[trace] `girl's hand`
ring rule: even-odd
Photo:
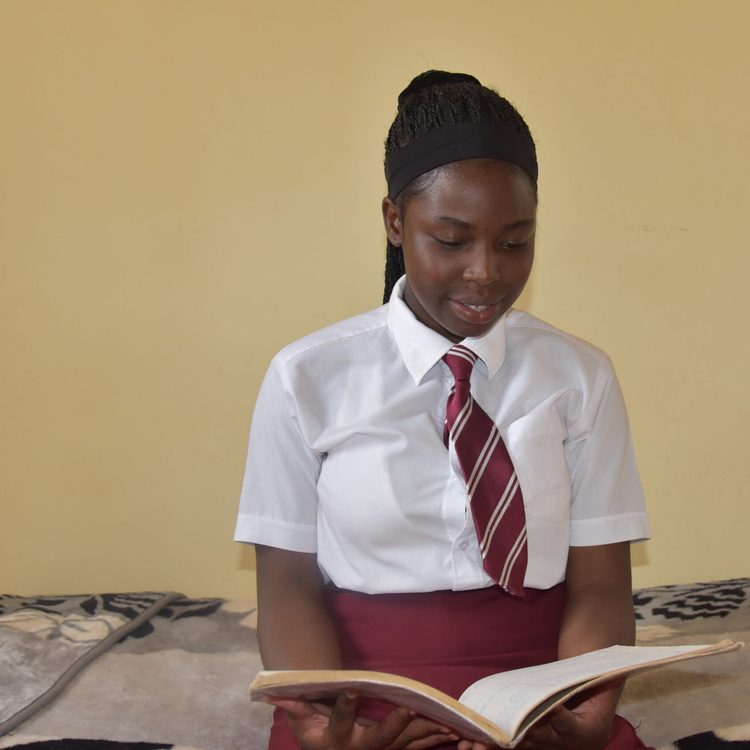
[[[469,740],[461,740],[458,744],[458,750],[490,750],[490,748],[496,746],[491,746],[477,741]]]
[[[518,750],[600,750],[605,747],[610,737],[614,715],[614,705],[613,694],[619,693],[620,685],[610,683],[593,688],[572,708],[560,706],[545,717],[543,721],[529,730]]]
[[[403,708],[395,709],[383,719],[377,722],[357,716],[358,701],[355,693],[343,693],[332,707],[307,701],[269,698],[268,702],[286,711],[290,727],[302,750],[425,750],[439,744],[457,740],[457,735],[451,733],[449,729],[429,720],[417,717],[413,712]]]

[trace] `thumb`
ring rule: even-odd
[[[578,717],[571,711],[564,706],[559,706],[548,715],[547,719],[550,726],[556,733],[562,736],[569,735],[576,731],[578,723]]]

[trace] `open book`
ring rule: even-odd
[[[531,726],[554,708],[578,693],[596,685],[683,660],[733,651],[744,645],[727,640],[714,645],[647,647],[614,646],[552,663],[500,673],[482,679],[469,686],[458,700],[423,683],[403,677],[379,672],[350,670],[317,670],[261,671],[250,686],[251,699],[263,700],[264,696],[301,697],[311,700],[332,696],[353,688],[363,696],[382,699],[410,709],[453,729],[463,737],[510,748],[518,744]]]

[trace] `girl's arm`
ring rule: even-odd
[[[323,601],[323,581],[314,553],[302,553],[256,545],[258,592],[258,635],[261,657],[265,669],[337,669],[342,667],[339,645],[335,631]]]
[[[633,645],[635,636],[635,623],[631,587],[630,546],[628,542],[607,545],[570,548],[566,574],[567,602],[560,635],[558,652],[559,658],[565,658],[616,644]],[[543,747],[576,750],[599,750],[605,746],[609,738],[616,707],[622,684],[607,684],[594,689],[575,705],[568,708],[562,707],[550,715],[548,721],[530,731],[522,748],[530,750]]]
[[[558,658],[565,658],[612,645],[633,645],[635,638],[635,619],[633,606],[629,542],[587,547],[570,547],[566,573],[567,603],[560,636]]]
[[[337,669],[343,666],[336,632],[325,606],[323,596],[323,580],[314,554],[296,552],[256,545],[258,589],[258,636],[262,661],[265,669]],[[457,737],[433,722],[415,717],[413,712],[402,708],[396,709],[378,723],[358,719],[356,694],[343,694],[332,707],[300,700],[275,700],[271,702],[286,711],[290,726],[303,750],[423,750]]]

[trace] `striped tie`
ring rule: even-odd
[[[474,400],[470,391],[470,376],[478,356],[462,344],[453,347],[443,358],[453,375],[455,382],[448,399],[446,409],[446,437],[450,436],[466,482],[466,489],[478,537],[485,570],[507,593],[523,597],[523,586],[527,562],[527,538],[523,500],[517,476],[510,457],[496,425]]]

